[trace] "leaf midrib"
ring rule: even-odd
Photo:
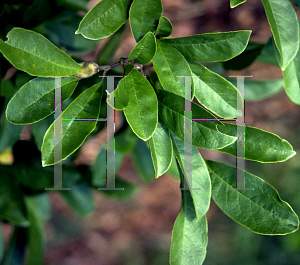
[[[42,60],[47,62],[48,63],[58,66],[61,68],[65,68],[72,69],[76,70],[78,68],[72,68],[64,65],[60,65],[52,61],[48,61],[48,60],[42,57],[38,56],[35,54],[28,52],[30,51],[24,50],[19,48],[4,42],[2,42],[9,46],[25,53],[30,55],[34,57],[36,57]],[[71,57],[70,59],[72,60]]]

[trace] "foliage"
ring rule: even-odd
[[[35,0],[17,4],[1,3],[3,9],[0,15],[1,25],[5,25],[0,33],[2,39],[7,34],[7,41],[0,40],[1,86],[2,110],[0,136],[0,151],[13,146],[14,164],[1,166],[0,207],[1,221],[13,224],[15,228],[4,256],[3,236],[0,232],[0,256],[3,264],[23,264],[25,258],[28,265],[43,263],[44,245],[43,226],[50,216],[48,192],[44,190],[53,186],[54,147],[61,144],[63,165],[63,187],[70,187],[71,191],[60,191],[61,195],[73,210],[82,216],[93,212],[95,204],[92,194],[93,189],[106,187],[106,149],[101,149],[92,167],[86,167],[83,171],[72,167],[72,162],[76,157],[79,149],[86,139],[103,128],[104,124],[96,119],[106,117],[106,106],[123,111],[125,117],[122,127],[115,135],[115,168],[119,168],[126,154],[131,154],[142,181],[148,183],[168,172],[174,172],[174,162],[177,162],[180,185],[182,196],[182,206],[173,228],[170,265],[202,264],[205,258],[208,239],[206,214],[212,198],[224,213],[253,232],[266,235],[284,235],[296,231],[299,226],[298,217],[289,204],[281,200],[275,188],[259,177],[246,172],[246,185],[255,190],[236,190],[236,168],[214,161],[204,160],[197,148],[214,149],[236,157],[237,125],[219,121],[219,119],[235,118],[237,113],[237,101],[243,99],[231,80],[209,69],[206,63],[215,62],[225,69],[242,70],[257,60],[280,67],[283,73],[283,79],[267,81],[246,81],[247,92],[246,100],[261,100],[278,92],[282,85],[292,102],[300,105],[300,78],[299,23],[292,3],[288,0],[262,0],[273,36],[265,43],[248,42],[252,31],[242,30],[229,32],[209,33],[177,38],[170,37],[174,26],[163,14],[162,0],[103,0],[96,5],[80,20],[76,11],[86,11],[86,1],[55,1]],[[272,133],[245,126],[245,159],[265,163],[285,161],[295,155],[293,148],[287,141]],[[67,119],[62,121],[62,142],[54,143],[53,103],[55,83],[53,77],[61,77],[63,109],[61,116]],[[127,19],[133,36],[137,43],[126,59],[121,58],[120,63],[104,66],[112,57],[122,37]],[[110,38],[98,60],[99,66],[95,63],[78,63],[78,58],[74,56],[91,50],[99,39]],[[129,197],[136,192],[137,186],[116,177],[115,186],[125,191],[100,190],[105,195],[121,199]],[[104,70],[103,74],[121,74],[112,67],[123,65],[123,76],[106,102],[106,78],[100,79],[94,73]],[[30,124],[34,142],[23,143],[17,141],[24,124]],[[177,76],[191,76],[191,89],[192,99],[185,99],[184,79]],[[208,120],[195,121],[186,117],[185,104],[192,101],[192,116]],[[3,77],[11,65],[18,69],[14,76],[4,81]],[[192,124],[192,138],[187,141],[185,124]],[[12,21],[12,14],[25,13],[23,21]],[[193,151],[190,161],[184,159],[186,145]],[[247,0],[230,0],[232,9]],[[193,176],[190,180],[186,167],[192,168]],[[77,119],[94,119],[93,121],[73,121]],[[77,24],[76,32],[71,20]],[[47,11],[40,7],[47,4]],[[20,153],[25,148],[31,151]]]

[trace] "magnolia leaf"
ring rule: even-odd
[[[207,62],[226,61],[238,55],[244,51],[248,43],[251,31],[247,30],[239,31],[217,33],[211,33],[199,34],[186,37],[173,38],[169,38],[162,40],[165,42],[172,45],[175,48],[185,57],[192,60],[196,61]]]
[[[128,17],[128,10],[131,0],[103,0],[95,5],[85,16],[80,23],[78,29],[74,34],[82,34],[85,38],[93,40],[103,39],[109,37],[114,33],[127,21]]]
[[[48,77],[70,76],[75,74],[82,70],[81,66],[65,53],[50,42],[50,41],[40,34],[33,31],[20,28],[13,28],[7,35],[8,40],[4,43],[0,38],[0,51],[9,62],[18,69],[23,71],[33,76]]]
[[[299,228],[299,221],[297,216],[288,203],[281,200],[277,191],[269,184],[260,178],[245,171],[245,188],[252,188],[249,190],[240,190],[236,189],[236,168],[222,163],[206,160],[212,183],[212,197],[215,202],[223,212],[235,221],[256,233],[268,235],[282,235],[294,232]]]

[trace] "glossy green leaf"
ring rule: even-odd
[[[137,136],[145,141],[151,137],[155,130],[157,125],[158,115],[157,99],[153,88],[147,79],[146,79],[138,70],[134,69],[120,81],[114,93],[115,101],[115,109],[119,110],[123,109],[124,113],[129,124],[133,131]],[[108,100],[108,103],[113,107],[113,103]]]
[[[281,60],[280,65],[283,71],[288,65],[291,61],[296,55],[299,48],[299,25],[297,16],[295,11],[290,1],[291,0],[262,0],[271,30],[274,37],[275,43],[278,49],[281,56]]]
[[[261,53],[266,44],[260,43],[249,42],[245,50],[239,55],[225,62],[223,62],[223,66],[225,70],[241,70],[250,66],[256,59]]]
[[[45,239],[44,230],[44,221],[38,216],[36,212],[40,210],[34,208],[34,206],[31,201],[27,201],[27,205],[29,214],[29,218],[31,225],[27,228],[28,242],[28,254],[26,260],[27,260],[27,264],[44,264]]]
[[[109,39],[101,51],[100,50],[99,56],[97,60],[97,64],[101,66],[109,63],[111,59],[114,55],[116,51],[119,46],[122,39],[124,35],[124,32],[126,28],[126,24],[117,29],[119,30],[113,34]]]
[[[170,44],[186,57],[188,59],[197,61],[206,62],[226,61],[238,55],[244,51],[248,43],[251,31],[247,30],[239,31],[216,33],[211,33],[199,34],[186,37],[164,39],[164,41]]]
[[[83,181],[71,187],[71,190],[60,190],[59,192],[62,196],[63,198],[71,208],[73,211],[82,216],[83,216],[87,215],[91,213],[95,210],[96,206],[91,187],[85,182]]]
[[[193,200],[190,190],[181,190],[181,208],[180,212],[175,221],[172,233],[172,242],[170,252],[170,265],[183,265],[187,264],[196,265],[201,265],[205,259],[207,243],[208,239],[207,234],[208,230],[206,217],[205,215],[198,220],[196,214]],[[182,172],[179,167],[181,179],[180,187],[183,188],[184,186],[184,177]]]
[[[145,183],[149,183],[155,179],[155,171],[152,160],[150,151],[146,143],[140,139],[138,139],[137,143],[133,151],[132,152],[132,158],[136,169],[138,173],[141,180]]]
[[[0,205],[0,218],[8,221],[16,225],[25,227],[30,225],[30,224],[27,218],[27,211],[26,206],[24,202],[25,198],[24,194],[19,186],[8,172],[4,170],[1,165],[1,179],[0,192],[1,196]]]
[[[62,138],[61,142],[56,143],[56,145],[61,144],[62,156],[62,160],[66,159],[71,154],[79,148],[90,133],[95,129],[97,121],[79,121],[73,119],[94,119],[98,118],[100,111],[101,100],[103,92],[102,86],[102,82],[94,85],[80,94],[62,113]],[[42,166],[54,165],[54,123],[48,128],[48,129],[44,137],[42,148]]]
[[[287,141],[272,133],[253,127],[245,126],[245,159],[261,162],[280,162],[285,161],[294,156],[296,153],[291,145]],[[225,126],[218,126],[219,131],[228,135],[236,136],[237,132],[237,125],[233,124],[226,123]],[[236,156],[236,142],[217,151],[219,151],[235,156]],[[244,135],[240,135],[239,138],[244,139]]]
[[[176,158],[174,154],[173,155],[172,162],[167,172],[165,173],[168,175],[172,177],[173,179],[177,180],[181,179],[180,178],[177,165]]]
[[[134,69],[134,65],[132,64],[126,64],[128,65],[123,65],[124,72],[124,76],[126,76]],[[126,96],[126,100],[129,100],[127,98]]]
[[[169,168],[172,162],[173,153],[172,144],[170,137],[169,131],[165,124],[163,123],[159,120],[155,131],[151,138],[149,140],[149,144],[154,167],[155,169],[155,176],[156,178],[164,174]]]
[[[212,185],[212,197],[215,202],[223,212],[235,221],[256,233],[268,235],[282,235],[291,233],[297,230],[299,226],[299,221],[297,216],[288,203],[281,200],[277,191],[269,184],[260,178],[245,171],[245,188],[253,188],[253,190],[236,190],[236,168],[222,163],[211,161],[206,161],[210,174]]]
[[[188,151],[185,155],[185,142],[178,138],[175,134],[171,132],[172,139],[173,145],[174,153],[179,163],[182,172],[183,172],[187,186],[185,187],[190,189],[189,190],[193,199],[193,203],[195,208],[195,212],[197,221],[198,221],[205,215],[209,208],[211,197],[211,186],[209,174],[204,160],[196,147],[190,145],[190,153],[192,154],[192,158],[188,159],[189,158]],[[190,167],[191,172],[188,172],[188,167]],[[190,164],[185,164],[185,162]]]
[[[224,147],[233,143],[236,139],[235,137],[229,136],[219,132],[218,131],[215,125],[219,125],[218,128],[223,127],[220,122],[212,120],[210,119],[216,119],[213,115],[203,108],[196,104],[192,102],[192,118],[208,119],[204,121],[197,121],[195,120],[191,121],[192,125],[192,145],[202,148],[209,149],[215,149]],[[178,136],[181,140],[185,140],[184,133],[184,117],[185,119],[184,110],[184,98],[164,90],[157,90],[158,103],[159,111],[159,116],[163,123]]]
[[[127,60],[129,61],[133,60],[138,63],[141,64],[145,64],[149,63],[152,59],[155,53],[156,49],[156,40],[154,35],[152,32],[148,32],[137,44],[133,49],[129,55]]]
[[[293,102],[300,105],[300,55],[300,48],[294,58],[286,68],[283,72],[283,83],[286,93]]]
[[[178,216],[175,221],[172,233],[172,242],[170,252],[170,265],[184,265],[188,264],[193,265],[202,265],[206,255],[206,249],[208,241],[208,237],[207,235],[208,231],[207,220],[205,214],[201,219],[197,221],[194,207],[192,198],[189,190],[182,190],[182,201],[181,210]]]
[[[190,66],[193,72],[197,77],[194,78],[195,88],[195,95],[199,102],[208,109],[217,115],[224,118],[235,118],[237,115],[237,95],[239,95],[241,103],[243,101],[242,97],[234,85],[219,75],[211,71],[202,65],[196,62],[189,61]]]
[[[283,82],[282,78],[278,78],[280,79],[264,80],[249,80],[245,79],[244,81],[245,87],[245,100],[250,101],[256,101],[263,100],[272,96],[278,93],[283,87]],[[233,84],[237,82],[235,81],[237,80],[233,81]]]
[[[78,29],[74,34],[82,34],[85,38],[94,40],[103,39],[110,36],[115,32],[125,23],[128,18],[128,10],[131,0],[103,0],[95,5],[85,16],[80,23]]]
[[[83,68],[65,53],[59,49],[43,36],[36,32],[20,28],[13,28],[7,35],[8,40],[4,42],[0,39],[0,50],[6,59],[14,66],[18,69],[23,71],[33,76],[48,77],[69,76],[77,73]]]
[[[183,55],[170,45],[162,41],[157,40],[157,47],[155,55],[153,59],[153,65],[158,77],[161,84],[164,89],[178,95],[185,97],[184,81],[185,81],[183,76],[191,76],[192,73],[190,68]]]
[[[20,135],[22,131],[24,128],[24,126],[20,125],[16,125],[12,124],[8,121],[7,121],[6,117],[3,112],[1,118],[0,137],[0,153],[8,147],[12,146],[20,139]]]
[[[134,0],[130,8],[129,15],[129,20],[132,33],[137,43],[150,31],[154,33],[157,25],[162,14],[163,10],[161,0]]]
[[[279,67],[279,63],[277,58],[276,54],[278,54],[279,53],[276,47],[273,37],[270,37],[262,50],[260,55],[257,57],[257,61],[273,65]]]
[[[156,30],[155,35],[158,37],[167,37],[172,33],[173,29],[173,27],[169,19],[163,16],[161,16],[159,20],[158,26]]]
[[[8,104],[6,112],[6,116],[8,120],[12,123],[17,124],[30,124],[38,121],[43,119],[48,116],[54,113],[54,102],[55,80],[54,78],[45,78],[39,77],[33,79],[20,88],[20,89],[12,98]],[[62,102],[69,98],[73,93],[78,83],[78,79],[72,75],[72,77],[61,78],[62,98]]]
[[[233,8],[234,8],[243,3],[247,1],[245,0],[230,0],[230,7]]]

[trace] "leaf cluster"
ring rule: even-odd
[[[142,181],[147,184],[166,173],[172,174],[181,182],[182,206],[173,228],[170,255],[170,265],[202,264],[205,258],[208,239],[206,214],[212,199],[226,215],[255,233],[267,235],[284,235],[296,231],[299,226],[298,217],[289,204],[281,199],[274,187],[259,177],[246,172],[245,185],[254,190],[236,190],[236,168],[216,161],[204,160],[197,148],[216,150],[236,157],[239,125],[219,121],[238,117],[237,104],[243,97],[234,85],[235,81],[208,69],[211,62],[226,70],[241,70],[251,65],[256,60],[280,67],[283,73],[283,79],[246,81],[246,100],[261,100],[278,92],[283,87],[293,103],[300,104],[300,81],[299,21],[290,0],[262,0],[273,36],[265,43],[249,42],[251,30],[199,34],[176,38],[171,37],[173,26],[164,15],[161,0],[103,0],[94,6],[81,20],[76,11],[86,11],[86,1],[56,0],[54,5],[44,0],[36,0],[12,6],[4,2],[0,19],[5,20],[13,9],[25,13],[22,23],[26,28],[19,27],[10,20],[6,23],[7,41],[0,39],[1,79],[10,65],[19,70],[12,78],[1,82],[2,110],[0,136],[0,152],[13,145],[14,163],[10,166],[1,165],[0,214],[2,220],[14,224],[15,228],[2,264],[11,264],[18,257],[21,264],[26,255],[27,264],[43,264],[44,241],[43,228],[50,215],[48,193],[44,189],[53,187],[53,164],[63,163],[63,186],[72,190],[59,192],[72,209],[80,215],[87,215],[95,209],[92,189],[105,188],[108,177],[106,170],[106,158],[115,155],[115,173],[119,169],[126,155],[130,153]],[[244,126],[245,152],[242,158],[263,163],[272,163],[285,161],[295,155],[293,148],[287,141],[272,133],[254,127]],[[75,167],[71,166],[85,140],[105,127],[104,119],[108,108],[123,111],[122,127],[107,144],[108,148],[101,148],[92,166]],[[119,64],[102,66],[109,63],[122,38],[127,19],[136,44],[126,59],[121,58]],[[115,187],[123,190],[101,190],[104,195],[116,198],[128,198],[137,191],[137,186],[116,176]],[[103,69],[113,74],[121,74],[112,67],[123,65],[123,78],[116,80],[116,89],[107,97],[106,91],[108,80],[94,75]],[[79,62],[77,55],[92,50],[98,40],[110,37],[96,62]],[[55,118],[53,104],[55,85],[55,78],[61,78],[63,112]],[[29,124],[34,141],[27,142],[33,152],[24,153],[23,141],[17,140],[25,124]],[[55,119],[60,119],[62,125],[61,140],[55,143],[54,134]],[[49,5],[49,11],[31,19],[32,14],[45,4]],[[61,162],[54,159],[54,150],[61,147]],[[230,0],[232,9],[247,0]],[[187,105],[192,106],[192,116],[187,115]],[[56,7],[60,11],[58,15],[52,12]],[[188,131],[186,124],[191,124],[192,131]],[[20,248],[22,255],[13,255]],[[184,77],[189,77],[188,86]]]

